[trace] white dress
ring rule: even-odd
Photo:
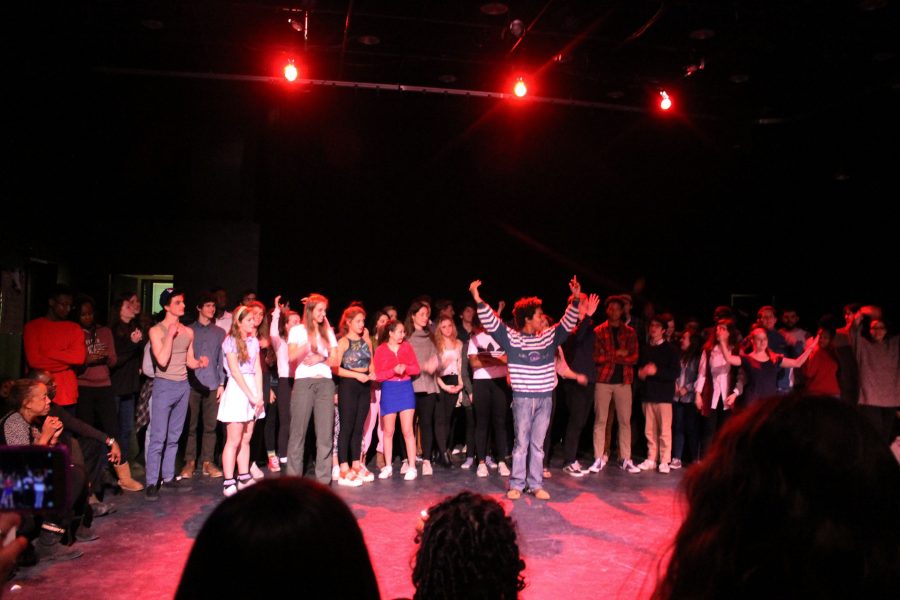
[[[265,416],[264,410],[257,416],[254,408],[247,396],[237,383],[235,377],[243,377],[249,389],[255,390],[257,385],[255,372],[256,358],[259,354],[259,343],[257,338],[249,336],[246,340],[248,353],[248,360],[240,364],[240,373],[232,374],[226,357],[225,367],[229,377],[228,382],[220,399],[217,416],[217,420],[224,423],[239,422],[248,422]],[[222,345],[223,352],[237,354],[236,342],[230,334],[225,339]]]

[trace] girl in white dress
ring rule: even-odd
[[[222,459],[224,473],[223,492],[227,497],[255,482],[249,472],[250,443],[255,420],[265,416],[259,341],[254,335],[256,324],[252,309],[241,305],[234,313],[230,332],[222,344],[225,359],[225,367],[229,380],[220,400],[217,419],[226,425],[226,438]],[[233,478],[237,462],[238,478]]]

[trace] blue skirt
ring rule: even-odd
[[[415,396],[411,380],[404,380],[400,381],[385,381],[381,383],[381,396],[380,407],[381,415],[391,414],[400,412],[404,410],[415,409],[416,404],[415,400]]]

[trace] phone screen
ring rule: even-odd
[[[52,448],[44,446],[1,446],[0,451],[0,511],[34,512],[39,513],[64,511],[68,504],[68,495],[67,456],[63,448],[58,447]]]

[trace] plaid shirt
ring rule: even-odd
[[[597,370],[597,383],[608,383],[613,377],[617,364],[623,365],[623,384],[632,384],[634,376],[632,366],[638,362],[639,353],[637,335],[633,328],[623,323],[618,329],[618,348],[628,350],[628,355],[623,358],[615,357],[616,346],[614,341],[612,332],[607,321],[595,328],[594,360]]]

